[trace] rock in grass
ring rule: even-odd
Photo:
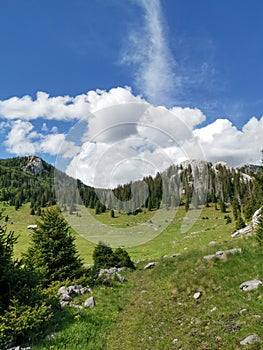
[[[253,334],[246,337],[246,338],[240,341],[240,345],[245,345],[252,344],[260,342],[260,341],[259,337],[255,334]]]
[[[93,308],[95,305],[95,300],[93,296],[92,296],[87,299],[86,300],[84,304],[85,307],[89,308]]]
[[[250,291],[256,289],[261,285],[262,285],[262,282],[260,280],[254,279],[255,280],[251,280],[244,282],[240,285],[240,289],[244,291]]]
[[[202,258],[206,260],[218,259],[222,259],[222,260],[227,258],[227,257],[238,253],[242,253],[242,249],[240,248],[235,248],[231,249],[223,251],[219,251],[214,254],[205,256]]]
[[[148,269],[152,268],[158,264],[158,262],[151,262],[147,264],[144,268],[144,269]]]
[[[125,277],[118,273],[116,273],[116,278],[117,276],[118,281],[122,283],[125,282]]]
[[[202,294],[201,292],[196,292],[193,296],[193,298],[197,300],[201,298]]]

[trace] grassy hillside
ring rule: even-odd
[[[240,346],[239,342],[248,335],[256,333],[263,341],[263,321],[262,316],[263,288],[248,292],[241,291],[239,287],[242,282],[254,278],[262,278],[263,264],[263,250],[256,247],[253,239],[240,239],[235,241],[235,245],[242,248],[243,252],[223,261],[203,261],[203,255],[214,252],[219,248],[215,246],[206,249],[193,251],[174,258],[163,258],[158,260],[159,264],[152,269],[148,270],[143,269],[146,262],[140,263],[135,272],[125,271],[126,282],[110,288],[97,287],[92,291],[97,304],[95,308],[79,310],[74,308],[66,307],[52,325],[47,333],[53,335],[36,344],[33,348],[38,350],[63,349],[77,350],[120,349],[129,350],[140,349],[144,350],[193,349],[261,349],[260,345]],[[196,301],[193,296],[199,290],[203,295]],[[226,243],[225,248],[230,247]]]
[[[171,224],[160,234],[141,245],[133,246],[133,237],[129,237],[128,246],[127,250],[132,259],[158,258],[162,256],[169,255],[176,253],[190,252],[194,250],[208,246],[210,241],[216,241],[218,245],[230,239],[230,235],[234,230],[234,223],[227,224],[224,218],[226,214],[231,216],[231,212],[224,214],[212,206],[208,208],[204,207],[197,219],[194,220],[193,226],[189,225],[190,229],[185,232],[181,232],[182,224],[186,214],[184,207],[179,207]],[[14,231],[19,236],[18,243],[15,247],[15,254],[18,258],[22,252],[26,250],[30,241],[30,232],[27,228],[28,225],[34,224],[39,217],[30,215],[29,202],[17,210],[12,206],[2,206],[10,219],[8,228]],[[113,226],[118,227],[125,227],[128,229],[131,225],[137,227],[140,223],[147,222],[152,219],[154,224],[154,212],[149,212],[141,213],[135,216],[123,214],[118,214],[116,218],[111,218],[109,212],[95,216],[94,211],[89,210],[96,218],[98,224],[102,223],[107,225],[109,229]],[[82,236],[73,230],[76,239],[75,243],[79,252],[85,263],[92,263],[92,254],[94,247],[94,243],[90,242],[85,235],[88,228],[84,228]],[[80,219],[75,215],[71,215],[70,222]],[[107,243],[106,237],[104,242]]]

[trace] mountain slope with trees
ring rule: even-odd
[[[183,204],[188,211],[190,205],[197,208],[201,205],[209,206],[213,202],[223,213],[228,205],[232,204],[235,220],[242,216],[248,221],[254,212],[262,203],[259,191],[263,191],[259,185],[262,172],[262,167],[247,166],[240,169],[231,168],[225,163],[212,164],[211,162],[193,160],[184,162],[178,165],[172,165],[162,173],[157,173],[155,177],[147,176],[140,181],[118,186],[114,190],[104,189],[96,189],[70,177],[38,157],[31,156],[0,160],[0,202],[6,202],[18,209],[23,203],[31,202],[31,215],[41,214],[41,208],[51,206],[58,202],[63,211],[73,212],[78,204],[83,204],[89,208],[95,209],[96,214],[104,213],[107,209],[130,214],[136,214],[145,208],[151,211],[163,207],[171,209]]]

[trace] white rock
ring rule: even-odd
[[[147,264],[144,268],[144,269],[148,269],[152,268],[158,264],[158,262],[151,262]]]
[[[86,300],[84,304],[85,307],[89,308],[93,308],[95,305],[95,300],[93,296],[92,296],[87,299]]]
[[[117,278],[119,282],[123,283],[125,281],[125,277],[118,273],[116,273]]]
[[[262,285],[262,282],[260,280],[254,279],[255,280],[251,280],[244,282],[240,285],[240,289],[244,291],[250,291],[256,289],[261,285]]]
[[[193,296],[193,298],[197,300],[198,299],[202,296],[202,293],[200,292],[196,292]]]
[[[178,338],[175,338],[172,340],[172,344],[176,344],[179,340]]]
[[[249,233],[253,230],[253,227],[249,225],[245,227],[234,232],[231,236],[233,238],[237,237],[242,236]]]
[[[256,343],[260,342],[260,341],[259,337],[255,334],[253,334],[246,337],[246,338],[241,341],[240,342],[241,345],[253,344]]]
[[[65,294],[67,292],[67,288],[64,286],[63,286],[59,288],[58,293],[61,294]]]
[[[239,313],[240,315],[248,311],[248,309],[246,308],[244,308],[240,310]]]
[[[72,299],[70,295],[66,293],[64,293],[63,295],[62,293],[61,300],[64,301],[70,301]]]

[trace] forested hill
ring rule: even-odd
[[[40,158],[35,156],[27,156],[0,160],[0,202],[4,201],[18,208],[24,203],[31,202],[31,214],[40,214],[41,208],[55,204],[59,201],[64,210],[74,211],[75,204],[82,203],[89,208],[95,208],[97,215],[108,208],[127,213],[135,214],[143,208],[154,210],[160,207],[173,208],[179,205],[184,205],[187,210],[192,207],[214,203],[223,211],[226,205],[230,204],[247,219],[251,218],[252,212],[260,206],[263,195],[259,195],[262,188],[260,184],[262,177],[262,167],[246,166],[241,169],[237,169],[230,167],[225,163],[212,164],[211,162],[191,160],[178,165],[172,165],[162,173],[157,173],[154,177],[148,176],[134,183],[119,186],[113,190],[95,189],[69,177],[64,173],[60,172]],[[56,181],[56,192],[54,188],[54,177]]]
[[[43,207],[51,205],[56,202],[53,187],[54,167],[41,159],[41,158],[33,156],[29,156],[27,157],[19,157],[0,160],[0,201],[4,201],[14,206],[18,209],[23,203],[31,202],[32,213],[37,212]]]

